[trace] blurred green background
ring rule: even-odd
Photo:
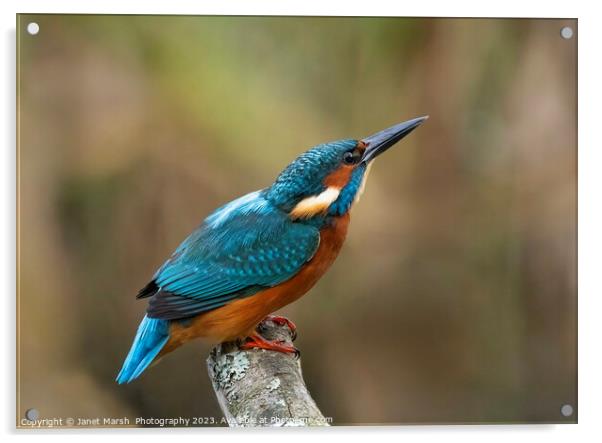
[[[354,209],[347,243],[332,269],[305,298],[281,311],[298,323],[304,377],[322,412],[337,424],[576,421],[560,414],[561,404],[576,405],[576,41],[560,38],[561,26],[577,26],[576,20],[549,20],[21,15],[18,20],[19,228],[18,416],[29,408],[39,409],[41,417],[222,417],[204,368],[209,344],[191,344],[170,355],[131,385],[117,386],[114,381],[147,304],[133,297],[180,242],[213,209],[243,194],[269,185],[279,171],[305,149],[324,141],[362,137],[403,120],[429,113],[431,120],[375,163],[363,199]],[[24,29],[31,20],[40,24],[40,34],[31,37]]]

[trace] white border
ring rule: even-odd
[[[338,428],[334,430],[295,430],[279,431],[268,438],[285,438],[291,442],[315,438],[344,437],[352,441],[362,441],[371,436],[386,440],[424,441],[434,438],[448,442],[505,442],[523,438],[538,442],[594,441],[602,435],[596,424],[602,413],[601,406],[602,350],[600,325],[602,321],[602,297],[598,275],[602,266],[600,232],[602,228],[601,193],[602,142],[600,117],[602,72],[600,58],[602,38],[599,9],[593,1],[556,1],[532,2],[508,0],[494,4],[490,2],[458,0],[450,1],[412,1],[374,0],[357,2],[326,0],[319,1],[253,0],[206,1],[183,0],[143,1],[118,0],[90,1],[42,0],[13,2],[0,1],[2,29],[3,67],[0,71],[3,102],[0,108],[0,123],[5,145],[1,151],[2,173],[0,199],[3,215],[0,219],[0,244],[4,245],[0,266],[0,280],[3,284],[4,316],[2,347],[4,357],[0,366],[3,398],[0,404],[1,429],[11,439],[18,434],[25,438],[32,438],[31,433],[14,431],[14,387],[15,335],[14,330],[15,258],[15,73],[15,16],[16,12],[86,13],[280,15],[471,16],[500,17],[579,17],[579,310],[579,425],[454,426],[385,428]],[[42,438],[60,441],[71,438],[98,440],[107,438],[124,439],[135,433],[146,440],[173,438],[207,438],[231,439],[266,438],[265,431],[236,431],[224,429],[154,430],[44,431]]]
[[[462,16],[466,17],[483,16],[564,17],[576,17],[581,8],[578,1],[568,2],[553,0],[540,3],[511,0],[485,6],[477,1],[430,1],[396,2],[389,0],[351,1],[335,1],[331,0],[317,1],[307,0],[303,1],[261,0],[198,1],[176,0],[163,1],[149,0],[143,2],[114,0],[81,2],[65,0],[53,0],[52,2],[41,0],[21,1],[18,6],[18,12],[94,13],[147,14],[219,14],[242,15],[327,15],[350,16],[364,15],[381,16]]]

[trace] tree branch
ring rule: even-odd
[[[300,361],[294,355],[256,349],[241,351],[235,343],[224,343],[214,347],[207,360],[208,372],[219,403],[230,427],[253,426],[329,426],[328,422],[321,413],[307,390],[302,375]],[[263,325],[262,335],[269,340],[282,340],[287,344],[292,345],[292,334],[286,325],[279,326],[267,320]]]

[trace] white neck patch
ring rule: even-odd
[[[311,218],[311,217],[325,212],[331,204],[335,202],[339,196],[341,189],[337,187],[331,186],[319,194],[314,196],[308,197],[300,201],[292,210],[289,215],[292,219],[307,218]]]

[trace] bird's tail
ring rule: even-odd
[[[116,379],[119,384],[128,383],[135,379],[149,366],[165,345],[169,338],[169,321],[145,316],[140,325],[131,348],[124,362],[123,366]]]

